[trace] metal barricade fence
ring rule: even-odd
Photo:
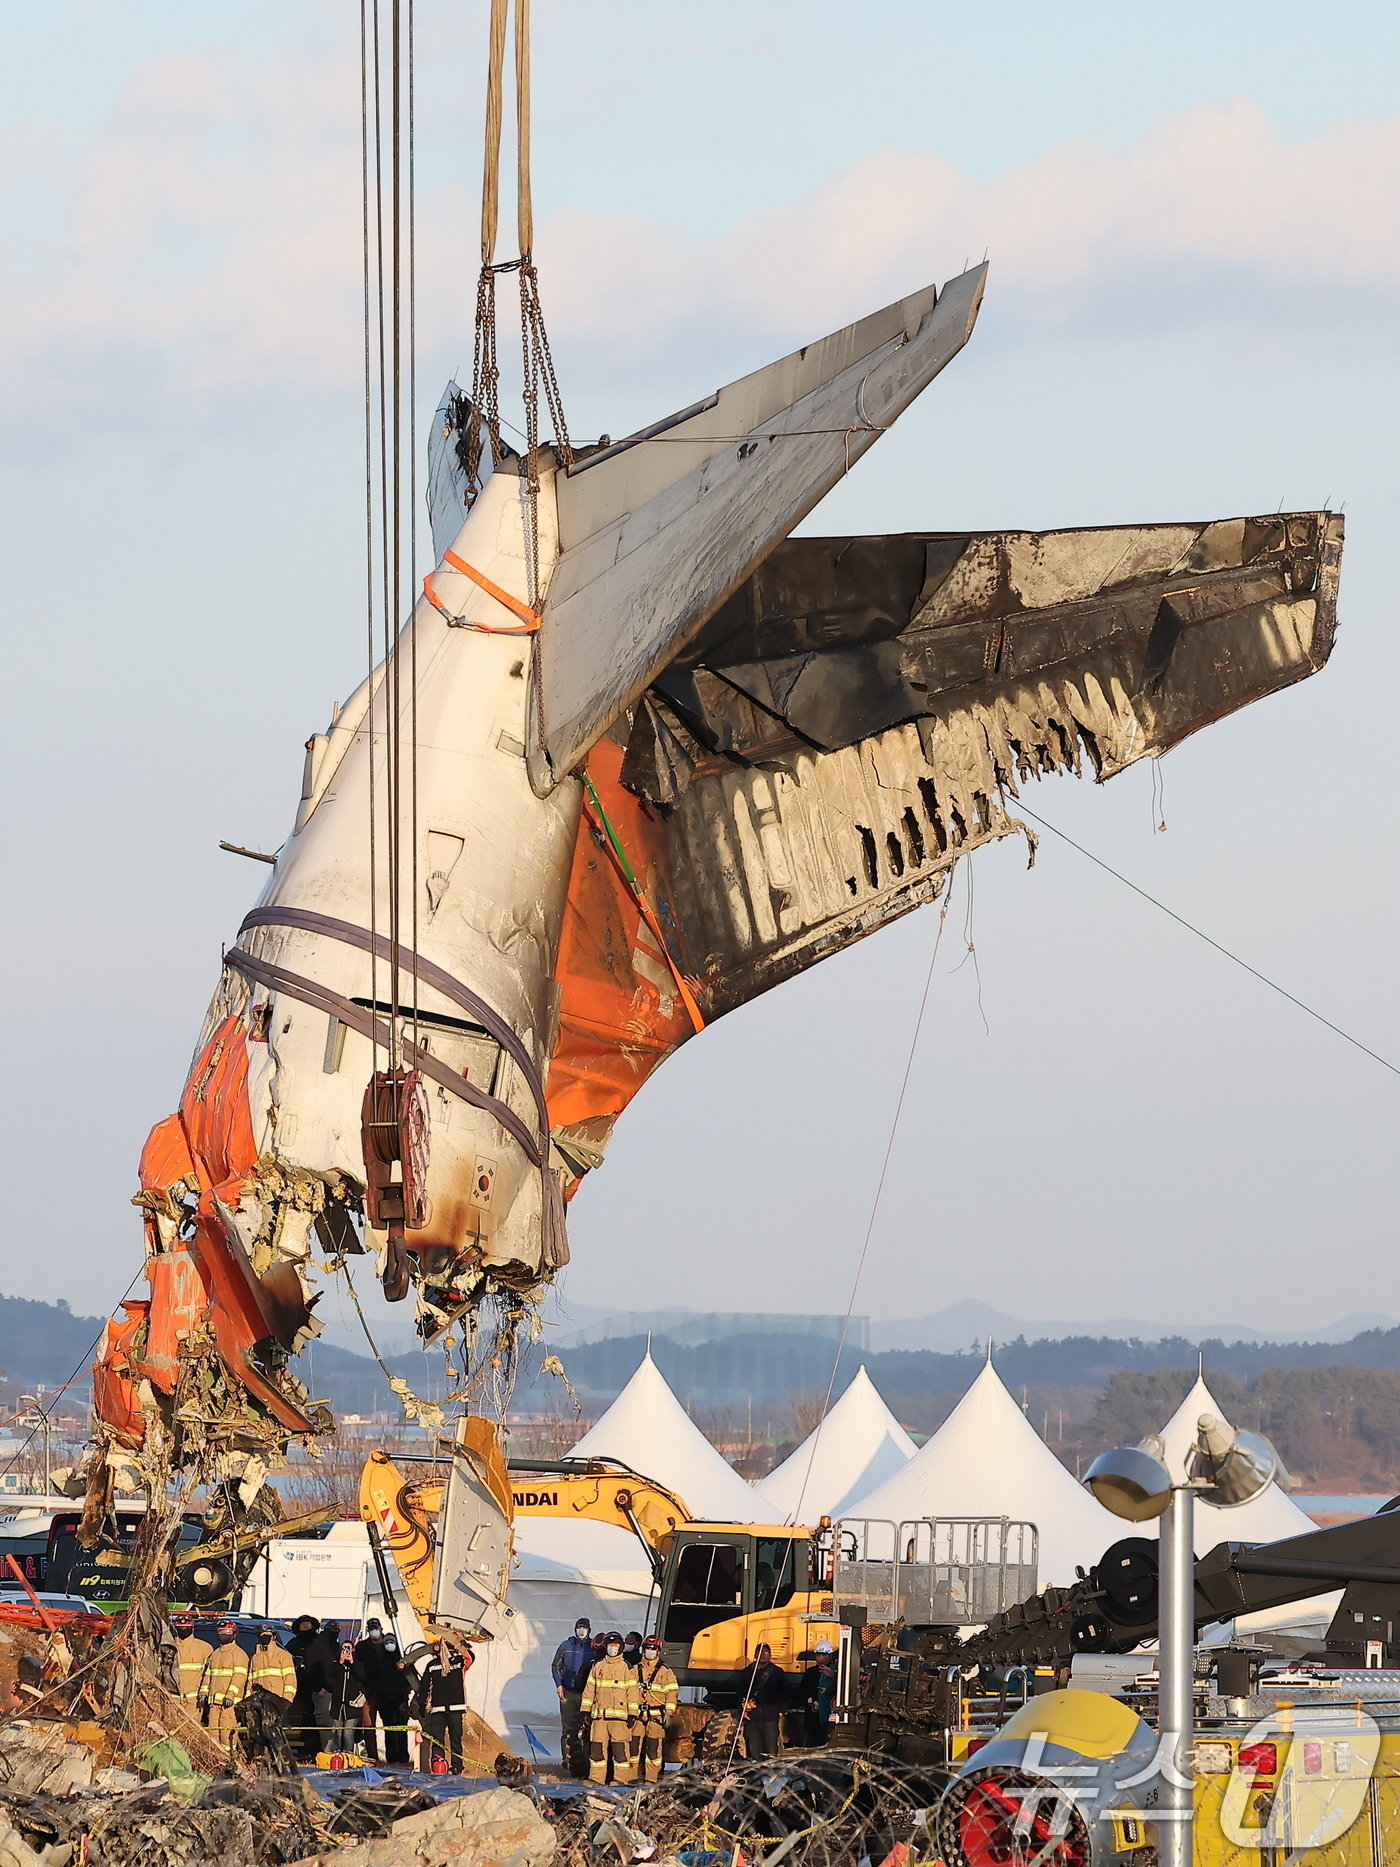
[[[910,1520],[843,1519],[834,1538],[833,1591],[836,1608],[860,1608],[870,1622],[977,1626],[1036,1593],[1038,1582],[1038,1529],[1033,1523],[1002,1518],[941,1517]]]

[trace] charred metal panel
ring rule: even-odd
[[[622,781],[656,806],[680,963],[699,983],[707,1016],[716,1016],[936,895],[958,854],[1019,828],[1006,806],[1023,778],[1088,767],[1099,780],[1165,750],[1206,724],[1317,671],[1332,648],[1342,535],[1340,516],[1306,513],[1218,522],[1035,534],[1024,532],[786,541],[707,626],[680,665],[648,691],[629,718]]]

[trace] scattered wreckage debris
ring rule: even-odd
[[[655,1867],[727,1867],[739,1858],[753,1867],[850,1867],[857,1861],[907,1863],[930,1827],[947,1779],[943,1773],[846,1753],[812,1752],[755,1762],[681,1769],[610,1804],[596,1796],[583,1796],[553,1812],[561,1860],[571,1867],[626,1867],[645,1861]]]
[[[455,1796],[395,1820],[386,1833],[319,1854],[305,1867],[445,1867],[448,1862],[477,1863],[483,1867],[545,1867],[558,1853],[556,1830],[540,1802],[515,1790],[500,1786],[473,1794]]]

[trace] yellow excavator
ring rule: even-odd
[[[663,1656],[683,1685],[707,1687],[716,1700],[736,1692],[761,1643],[770,1646],[774,1663],[792,1674],[803,1670],[816,1640],[839,1638],[831,1590],[831,1524],[825,1519],[816,1527],[712,1522],[693,1519],[684,1501],[667,1487],[612,1460],[507,1461],[493,1422],[469,1415],[455,1439],[439,1441],[440,1453],[412,1458],[439,1468],[430,1477],[406,1478],[387,1451],[372,1451],[361,1478],[361,1511],[377,1553],[393,1555],[410,1603],[429,1634],[448,1629],[470,1640],[498,1637],[514,1616],[507,1599],[513,1522],[520,1518],[584,1519],[618,1525],[635,1535],[648,1555],[658,1599],[655,1626],[663,1641]]]

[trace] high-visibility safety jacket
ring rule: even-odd
[[[295,1665],[291,1655],[275,1640],[267,1646],[258,1644],[248,1662],[248,1688],[257,1685],[289,1702],[296,1697],[297,1681]]]
[[[665,1725],[676,1711],[679,1701],[679,1685],[675,1672],[658,1658],[653,1662],[644,1657],[637,1673],[639,1714],[642,1718]]]
[[[614,1657],[605,1657],[592,1667],[583,1691],[581,1709],[584,1715],[590,1719],[624,1721],[637,1715],[639,1710],[639,1681],[635,1669],[621,1655]]]
[[[179,1638],[176,1647],[176,1661],[180,1695],[188,1700],[199,1698],[205,1664],[214,1652],[210,1643],[193,1634]]]
[[[240,1703],[246,1697],[248,1684],[248,1659],[236,1642],[215,1646],[204,1666],[199,1697],[213,1706],[230,1706]]]

